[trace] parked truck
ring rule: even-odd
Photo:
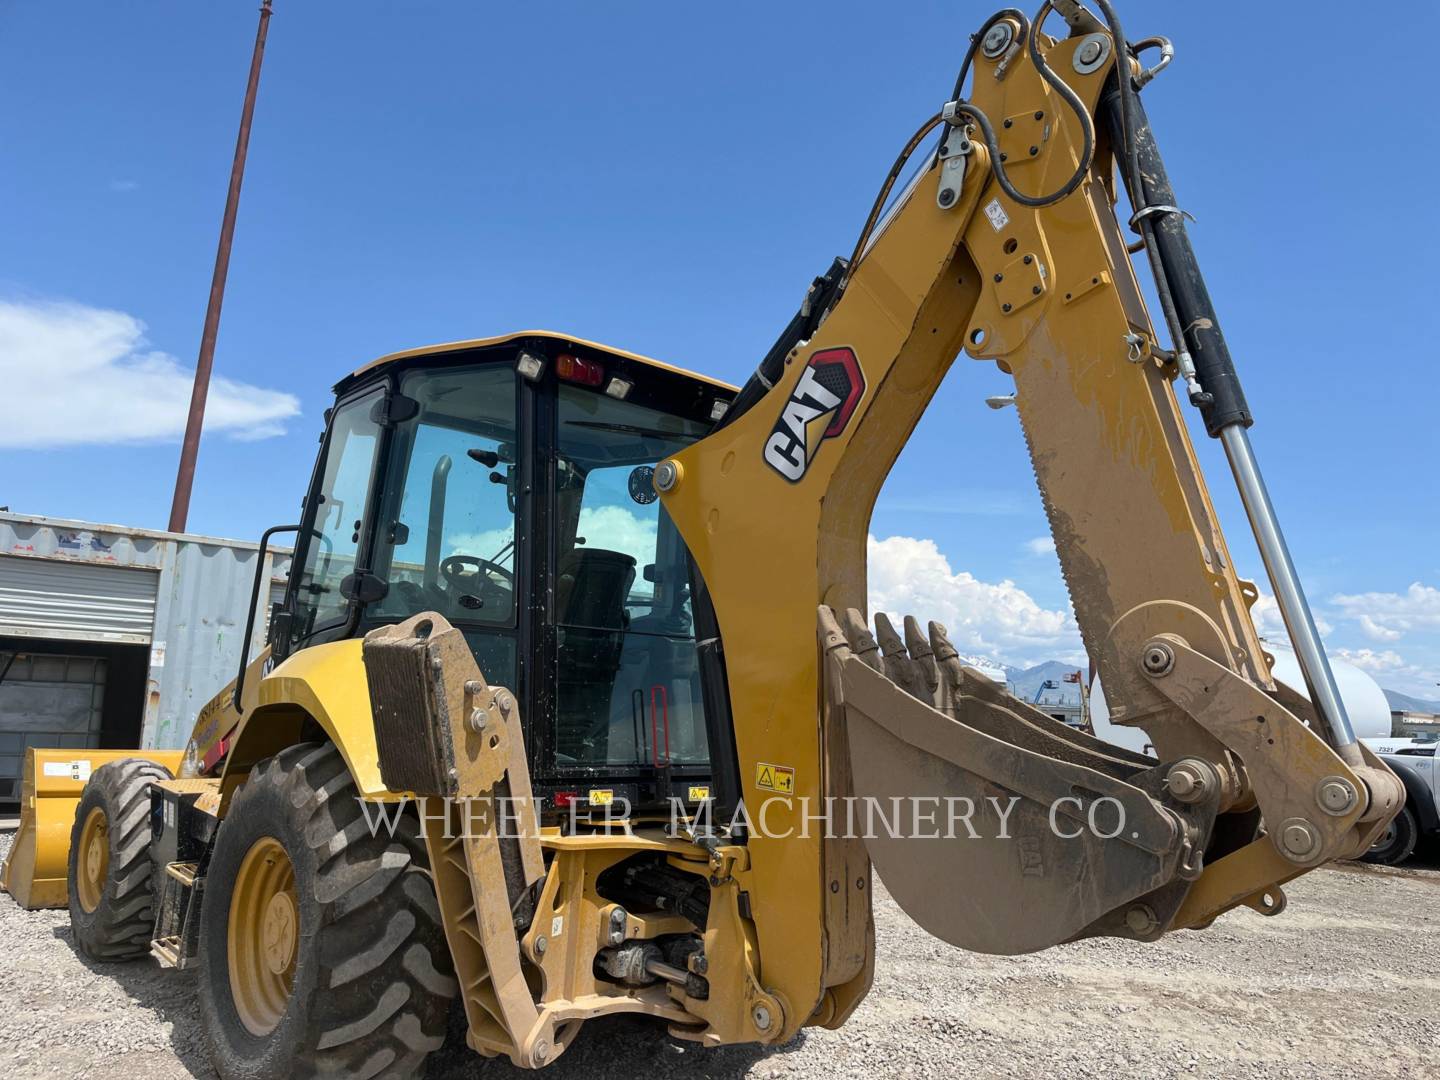
[[[1367,740],[1369,746],[1403,782],[1407,795],[1406,803],[1365,857],[1366,861],[1388,865],[1397,865],[1408,859],[1423,842],[1434,842],[1440,834],[1440,779],[1437,775],[1436,749],[1440,742],[1434,735],[1411,738]]]

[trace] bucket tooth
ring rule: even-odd
[[[876,633],[882,652],[882,667],[886,676],[911,695],[928,704],[933,702],[933,695],[920,667],[916,664],[903,641],[890,620],[883,612],[877,612],[874,617]]]
[[[939,686],[939,675],[932,648],[927,636],[921,632],[918,621],[914,616],[906,615],[903,621],[905,641],[910,656],[920,670],[932,701]]]
[[[863,615],[856,608],[845,609],[840,618],[840,623],[853,654],[867,666],[878,672],[883,670],[882,660],[877,642],[870,632]]]

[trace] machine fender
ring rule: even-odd
[[[363,799],[392,800],[398,796],[386,787],[380,775],[367,678],[361,652],[362,642],[359,638],[311,646],[290,656],[259,682],[259,704],[241,720],[222,774],[221,817],[228,810],[229,800],[253,765],[294,744],[316,737],[316,728],[337,747]]]

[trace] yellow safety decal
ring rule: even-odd
[[[710,799],[710,790],[708,786],[692,785],[688,789],[688,799],[693,802],[701,802]]]
[[[769,790],[784,794],[792,794],[794,790],[795,772],[794,768],[761,762],[756,766],[756,787]]]
[[[591,789],[588,793],[588,800],[591,805],[607,805],[612,803],[614,798],[614,793],[612,789]]]

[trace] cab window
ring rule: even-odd
[[[317,486],[306,508],[306,527],[301,539],[305,554],[295,585],[293,638],[310,643],[325,632],[348,626],[351,603],[341,594],[341,582],[355,571],[370,494],[371,481],[380,442],[380,428],[371,413],[383,398],[383,390],[379,389],[338,405],[332,416]]]
[[[703,436],[706,425],[564,384],[558,386],[554,590],[557,641],[556,766],[658,766],[706,763],[708,751],[690,598],[688,559],[682,539],[657,497],[652,480],[654,465]]]
[[[391,448],[375,548],[375,571],[389,586],[383,599],[369,608],[369,616],[388,623],[425,610],[437,611],[466,633],[487,680],[515,685],[517,452],[515,373],[507,363],[413,371],[401,377],[400,392],[417,404],[416,416],[396,426]]]

